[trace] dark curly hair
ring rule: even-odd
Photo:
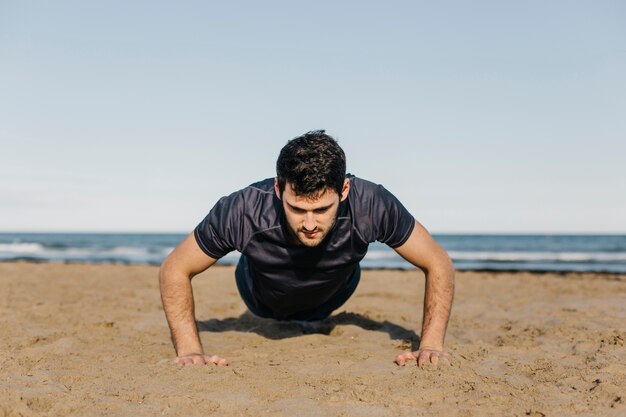
[[[288,181],[297,196],[315,196],[329,188],[341,196],[346,172],[346,159],[343,151],[336,141],[323,130],[314,130],[306,133],[289,141],[281,150],[276,164],[277,178],[279,190],[282,194]]]

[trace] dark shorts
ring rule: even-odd
[[[285,317],[278,318],[270,309],[259,304],[254,298],[252,291],[253,284],[246,257],[241,255],[235,272],[236,282],[239,292],[244,302],[248,308],[254,315],[265,318],[284,320],[319,321],[330,316],[332,312],[342,306],[350,297],[354,292],[360,280],[360,265],[356,267],[346,286],[340,290],[329,299],[316,308],[297,312]]]

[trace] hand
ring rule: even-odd
[[[417,361],[417,365],[421,368],[427,363],[431,363],[436,366],[440,360],[449,364],[450,364],[449,357],[448,353],[444,352],[443,350],[426,348],[422,348],[417,351],[413,352],[407,352],[397,355],[395,361],[399,366],[403,366],[406,361],[415,360]]]
[[[209,355],[197,353],[193,353],[186,355],[182,355],[175,358],[173,362],[180,365],[203,365],[207,364],[212,363],[219,366],[228,366],[228,362],[227,360],[216,355]]]

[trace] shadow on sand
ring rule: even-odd
[[[347,325],[355,325],[367,330],[384,332],[388,334],[391,339],[398,339],[411,344],[411,350],[417,350],[419,345],[419,336],[413,331],[386,320],[381,322],[366,317],[357,313],[343,312],[313,324],[289,321],[279,321],[257,317],[246,311],[241,316],[221,319],[211,319],[197,322],[199,331],[218,332],[232,331],[251,332],[273,340],[300,336],[304,334],[321,334],[330,335],[336,326]]]

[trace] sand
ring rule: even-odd
[[[419,271],[363,271],[362,283],[351,300],[338,311],[324,334],[304,334],[297,325],[271,322],[248,316],[235,288],[232,267],[215,267],[194,279],[197,314],[206,351],[227,357],[232,364],[227,367],[206,366],[182,367],[170,363],[174,354],[159,298],[156,267],[138,266],[0,263],[0,416],[312,416],[626,416],[626,276],[593,274],[458,273],[456,299],[446,341],[453,364],[421,369],[414,365],[399,367],[392,362],[396,355],[417,342],[415,331],[420,325],[423,276]]]

